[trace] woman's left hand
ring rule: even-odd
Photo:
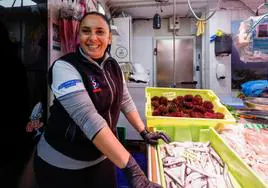
[[[171,142],[171,141],[170,137],[166,134],[162,132],[148,132],[146,129],[141,132],[140,133],[141,137],[144,139],[147,144],[151,144],[154,145],[158,143],[158,139],[162,139],[163,141],[167,143]]]

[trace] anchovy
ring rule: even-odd
[[[168,155],[172,157],[173,156],[175,156],[175,154],[171,147],[169,145],[165,145],[164,148],[167,154]]]
[[[227,188],[234,188],[234,186],[229,175],[228,171],[228,167],[225,163],[224,168],[224,174],[223,172],[224,179],[226,183]]]
[[[214,150],[213,148],[210,148],[209,152],[212,156],[215,160],[216,158],[216,160],[223,168],[224,164],[222,160]]]
[[[199,173],[204,175],[208,177],[212,177],[213,178],[218,176],[216,175],[214,175],[203,171],[189,164],[186,164],[186,166],[190,168],[194,171],[199,172]]]
[[[163,166],[166,167],[170,167],[176,165],[174,166],[179,165],[180,165],[185,162],[185,159],[183,160],[178,159],[178,160],[167,161],[166,164],[164,161]]]
[[[164,168],[164,172],[178,184],[182,187],[184,186],[180,180],[172,174],[169,170],[165,169]]]

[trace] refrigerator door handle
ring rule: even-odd
[[[156,57],[157,53],[157,48],[154,48],[154,51],[153,53]]]
[[[196,85],[197,83],[197,81],[187,81],[189,82],[185,81],[184,82],[180,82],[180,84],[191,84]]]

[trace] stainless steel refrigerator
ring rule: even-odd
[[[154,85],[158,87],[172,87],[174,83],[176,88],[194,88],[197,83],[194,79],[194,73],[196,70],[194,59],[195,59],[195,37],[187,37],[177,38],[176,36],[175,43],[175,66],[173,59],[173,38],[163,39],[155,39],[155,46],[154,53],[155,57],[154,70]]]

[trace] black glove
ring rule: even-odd
[[[145,175],[143,171],[141,170],[139,166],[136,162],[134,158],[130,155],[128,162],[125,168],[123,169],[122,169],[131,187],[132,188],[161,188],[163,187],[158,184],[154,183],[148,180],[148,179]]]
[[[166,134],[162,132],[148,132],[146,129],[141,132],[140,133],[141,137],[147,142],[145,143],[151,144],[153,145],[158,143],[158,141],[156,140],[161,139],[167,143],[169,143],[171,141],[170,137]]]

